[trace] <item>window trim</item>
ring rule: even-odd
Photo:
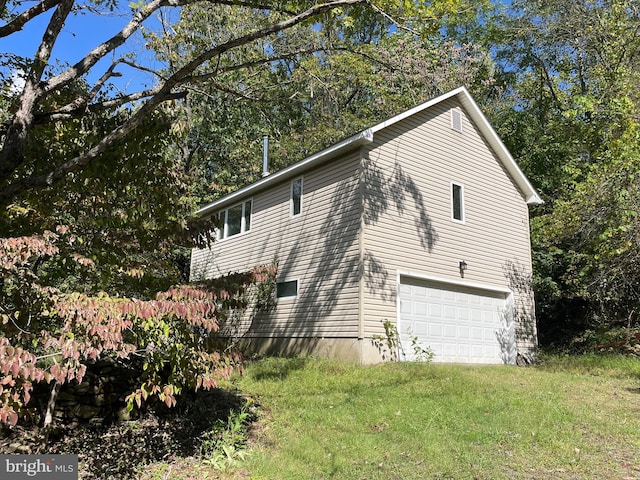
[[[459,133],[463,133],[463,119],[462,112],[457,108],[453,108],[450,110],[451,114],[451,129]]]
[[[289,214],[290,218],[297,218],[301,216],[303,212],[304,187],[304,180],[302,176],[293,179],[290,183],[290,193],[289,210]],[[299,211],[298,213],[294,213],[294,184],[298,181],[300,181]]]
[[[450,194],[451,214],[451,218],[453,222],[464,224],[466,220],[465,203],[465,197],[464,186],[462,183],[455,181],[450,181]],[[455,187],[459,187],[460,218],[459,219],[455,217],[456,206],[454,193]]]
[[[248,198],[225,209],[217,213],[218,216],[223,216],[222,229],[216,228],[215,231],[217,240],[221,241],[236,237],[250,232],[253,223],[252,219],[253,205],[253,198]],[[228,224],[229,210],[237,207],[242,206],[240,222],[241,220],[240,232],[230,235],[228,233]],[[247,206],[250,202],[249,219],[249,229],[246,228],[247,218]]]
[[[298,298],[300,283],[298,278],[288,278],[276,282],[276,286],[274,294],[276,301],[291,300]],[[295,295],[284,296],[280,297],[278,295],[278,284],[290,283],[295,282],[296,287],[296,291]]]

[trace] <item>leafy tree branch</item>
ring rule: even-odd
[[[24,88],[19,98],[19,107],[5,132],[0,153],[0,183],[4,184],[0,189],[0,203],[6,203],[21,192],[51,186],[69,173],[82,169],[97,158],[116,142],[122,139],[138,127],[155,110],[163,103],[185,94],[175,90],[188,83],[197,69],[212,59],[251,42],[291,28],[308,20],[338,8],[365,3],[365,0],[336,0],[312,6],[286,18],[214,46],[201,53],[158,84],[156,88],[112,100],[102,106],[123,105],[129,101],[144,99],[143,103],[136,108],[135,112],[108,133],[96,144],[45,173],[38,175],[30,175],[14,180],[11,175],[25,162],[24,151],[28,134],[34,125],[38,105],[43,103],[46,96],[58,91],[84,76],[97,62],[126,41],[152,13],[165,6],[183,6],[196,1],[155,0],[145,5],[134,14],[132,19],[118,34],[94,49],[75,65],[61,73],[43,81],[44,72],[51,50],[64,23],[70,12],[74,2],[67,0],[60,3],[49,24],[34,63],[27,74]],[[73,112],[79,114],[89,98],[95,95],[102,82],[115,73],[110,69],[89,93],[73,100],[66,106],[58,110],[57,114]],[[41,114],[39,120],[65,117]]]

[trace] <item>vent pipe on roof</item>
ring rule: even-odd
[[[263,139],[263,170],[262,177],[266,177],[270,174],[269,169],[269,154],[268,150],[269,144],[269,136],[264,134]]]

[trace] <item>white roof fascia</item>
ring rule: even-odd
[[[544,202],[516,162],[509,151],[466,89],[462,88],[459,97],[461,102],[501,161],[503,165],[523,194],[527,204],[542,204]]]
[[[374,134],[383,129],[412,116],[452,97],[458,96],[459,94],[464,92],[468,96],[470,95],[463,86],[430,100],[380,123],[370,128]]]
[[[367,129],[304,159],[288,167],[267,176],[251,184],[221,198],[211,203],[196,211],[196,215],[206,215],[212,213],[249,195],[268,186],[286,178],[295,176],[297,173],[334,156],[341,152],[373,141],[373,133],[371,129]]]
[[[205,215],[213,212],[236,201],[283,179],[293,176],[297,173],[334,156],[343,151],[363,144],[372,142],[375,133],[446,100],[456,97],[479,129],[523,194],[527,204],[540,204],[544,202],[519,167],[508,150],[475,102],[465,87],[459,87],[391,118],[304,159],[286,168],[261,179],[254,183],[221,198],[197,211],[196,215]]]
[[[465,87],[460,87],[424,103],[372,127],[371,130],[374,134],[379,131],[448,99],[455,97],[458,99],[479,129],[485,137],[492,148],[496,153],[505,168],[509,173],[525,197],[526,203],[531,204],[539,204],[544,203],[535,189],[531,184],[517,164],[510,153],[484,115],[479,108]]]

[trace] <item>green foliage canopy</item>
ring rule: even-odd
[[[574,2],[554,0],[547,2],[513,2],[494,17],[484,39],[495,48],[499,81],[505,84],[505,106],[497,114],[494,123],[507,145],[544,197],[547,204],[533,212],[532,231],[537,310],[539,330],[544,344],[592,329],[634,324],[637,320],[637,201],[636,177],[638,144],[637,125],[640,102],[636,86],[640,81],[640,10],[637,3],[623,0]]]

